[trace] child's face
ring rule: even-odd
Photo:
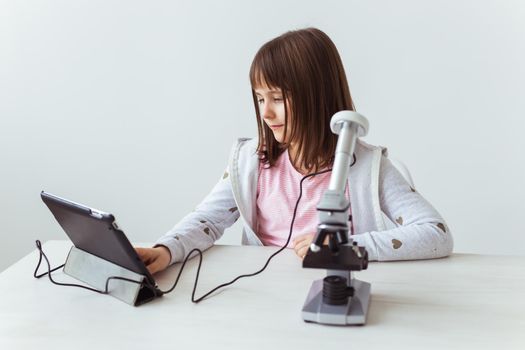
[[[262,117],[264,121],[272,131],[275,138],[279,143],[283,142],[285,137],[284,133],[285,117],[285,103],[281,89],[268,87],[259,87],[254,89],[257,99],[260,116]]]

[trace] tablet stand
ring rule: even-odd
[[[118,277],[130,279],[139,282],[139,283],[116,279],[110,279],[108,287],[108,294],[135,307],[154,299],[157,295],[154,291],[154,287],[147,286],[148,282],[145,276],[132,271],[79,249],[74,246],[70,250],[64,268],[64,273],[85,283],[99,290],[105,290],[107,280],[112,277]]]

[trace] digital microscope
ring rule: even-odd
[[[350,204],[350,200],[345,198],[345,190],[351,164],[354,159],[354,151],[357,138],[366,135],[368,131],[368,121],[365,117],[354,111],[341,111],[334,114],[330,123],[332,132],[339,135],[336,148],[334,161],[329,186],[323,195],[317,207],[319,221],[317,232],[303,261],[303,268],[310,268],[327,269],[327,277],[313,282],[302,310],[302,316],[304,321],[335,325],[357,325],[366,323],[370,294],[370,283],[358,280],[352,277],[352,271],[366,270],[368,265],[368,254],[365,248],[359,246],[349,235],[348,221]],[[327,237],[329,246],[322,245]]]

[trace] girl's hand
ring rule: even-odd
[[[163,246],[159,246],[152,248],[144,248],[136,247],[135,249],[137,253],[141,259],[145,264],[148,270],[152,274],[161,271],[167,268],[171,260],[171,254],[168,248]]]
[[[316,234],[307,234],[298,237],[293,240],[293,244],[294,244],[293,248],[296,254],[303,260],[305,256],[315,235]]]
[[[303,260],[315,236],[315,234],[307,234],[305,235],[299,236],[293,240],[294,247],[293,248],[296,254]],[[324,245],[328,244],[328,235],[323,242]]]

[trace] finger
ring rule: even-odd
[[[294,247],[300,244],[305,241],[308,241],[310,239],[309,235],[301,235],[303,236],[296,237],[293,242],[294,243]]]
[[[164,257],[160,256],[162,255],[157,255],[155,259],[147,266],[150,270],[152,274],[161,271],[165,269],[169,266],[170,261]]]
[[[134,248],[140,258],[143,259],[143,257],[144,257],[146,253],[146,249],[144,248],[138,247],[136,247]]]
[[[148,270],[152,275],[161,270],[162,269],[161,264],[159,261],[160,260],[155,260],[150,264],[146,266]]]
[[[305,246],[306,247],[303,247],[296,252],[297,256],[303,260],[306,255],[308,251],[309,247]]]
[[[293,248],[296,254],[297,254],[299,250],[303,244],[303,241],[299,241]]]
[[[152,248],[142,248],[138,247],[134,249],[136,250],[136,251],[142,261],[147,264],[151,262],[154,258],[154,255],[151,249]]]
[[[297,247],[296,252],[297,255],[301,257],[303,257],[304,256],[307,249],[309,249],[309,244],[308,246],[307,242],[304,242],[304,243]]]
[[[305,248],[308,248],[310,244],[310,240],[308,239],[306,239],[302,241],[295,247],[295,250],[298,254],[299,252],[299,251]]]
[[[297,256],[302,257],[302,253],[301,252],[304,248],[305,247],[304,244],[303,245],[297,246],[295,250],[296,255],[299,255]]]

